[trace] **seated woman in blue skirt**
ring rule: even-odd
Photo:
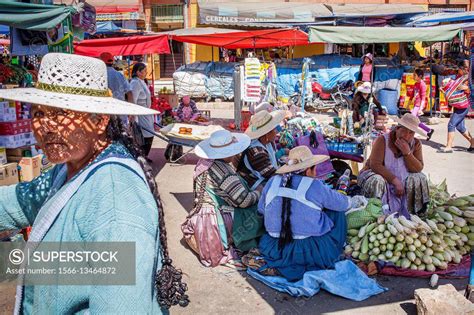
[[[288,163],[281,167],[265,186],[259,204],[258,211],[264,215],[264,221],[266,232],[261,238],[258,251],[252,251],[242,260],[251,268],[257,268],[263,275],[280,275],[291,281],[296,281],[302,278],[306,271],[334,268],[334,264],[340,259],[346,237],[346,223],[345,212],[351,208],[351,199],[345,195],[329,188],[316,178],[316,165],[325,161],[329,157],[313,155],[308,147],[300,146],[290,150]]]

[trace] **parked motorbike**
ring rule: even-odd
[[[317,112],[326,112],[333,109],[337,113],[342,109],[351,107],[351,97],[353,93],[353,82],[349,81],[338,85],[332,89],[328,90],[324,89],[321,84],[315,81],[311,81],[311,93],[307,93],[305,100],[305,110]],[[289,103],[296,106],[301,107],[301,93],[296,93],[290,96]],[[301,88],[301,81],[299,85]]]

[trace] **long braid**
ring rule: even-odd
[[[157,205],[158,211],[159,236],[162,259],[162,266],[155,276],[155,285],[157,292],[157,299],[160,306],[167,309],[174,305],[179,305],[185,308],[189,303],[189,298],[185,293],[187,290],[187,285],[182,280],[182,271],[177,269],[172,265],[172,261],[169,255],[167,237],[167,233],[165,225],[164,214],[163,208],[157,185],[153,175],[152,168],[148,163],[141,148],[135,142],[132,137],[125,129],[120,118],[116,117],[111,117],[108,127],[108,135],[111,140],[118,142],[125,146],[138,163],[143,170],[149,187],[153,195]]]
[[[290,221],[291,213],[291,199],[286,197],[282,197],[282,204],[281,223],[280,236],[278,244],[279,249],[282,250],[286,244],[290,243],[293,239],[293,235],[291,227],[291,219]],[[288,173],[287,178],[284,178],[283,183],[283,188],[290,187],[291,189],[292,181],[292,175]]]

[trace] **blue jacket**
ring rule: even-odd
[[[156,268],[160,268],[160,260],[157,252],[158,210],[154,199],[146,183],[133,170],[118,164],[109,163],[102,166],[94,171],[68,202],[44,237],[43,242],[97,242],[120,241],[135,242],[135,265],[131,271],[136,273],[136,284],[128,286],[109,285],[105,286],[84,285],[80,286],[52,285],[44,286],[38,285],[25,287],[22,307],[25,314],[61,314],[80,313],[88,311],[93,314],[105,313],[114,314],[127,314],[162,313],[153,293],[153,281]],[[46,200],[53,181],[59,174],[59,169],[66,165],[56,165],[53,169],[30,182],[10,186],[0,187],[0,230],[17,229],[32,225],[39,210]],[[112,144],[97,158],[95,162],[110,155],[130,157],[128,152],[122,145]]]
[[[308,189],[304,195],[305,201],[294,199],[291,200],[291,225],[294,238],[303,238],[323,235],[330,231],[334,225],[330,218],[324,213],[324,209],[336,211],[345,211],[349,209],[350,203],[348,197],[333,190],[324,185],[320,180],[313,179]],[[275,192],[270,191],[274,181],[282,179],[279,175],[271,178],[264,188],[259,204],[258,211],[264,215],[264,221],[266,230],[272,237],[279,237],[281,228],[282,196],[271,197],[275,196]],[[303,178],[309,178],[298,175],[293,175],[292,180],[292,189],[297,189]],[[278,191],[284,188],[279,186]]]

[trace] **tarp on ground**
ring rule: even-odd
[[[201,35],[171,35],[171,39],[181,42],[220,47],[229,49],[260,48],[275,47],[292,46],[305,45],[309,44],[308,39],[308,35],[303,31],[296,29],[272,29],[268,30],[260,30],[237,32]]]
[[[97,57],[104,51],[110,52],[112,55],[119,56],[139,55],[155,53],[158,54],[170,54],[170,49],[168,39],[166,35],[158,35],[150,36],[144,35],[142,36],[114,37],[114,38],[97,39],[85,40],[74,44],[74,51],[76,54],[88,56]]]
[[[309,42],[342,43],[381,43],[400,42],[429,41],[434,42],[451,40],[462,28],[458,25],[454,24],[452,25],[447,25],[431,27],[422,27],[418,28],[412,27],[359,27],[337,26],[311,26],[309,29]]]
[[[77,12],[73,6],[32,4],[28,3],[16,2],[5,0],[0,0],[0,24],[14,27],[19,29],[23,29],[39,31],[45,31],[54,27],[68,17]]]

